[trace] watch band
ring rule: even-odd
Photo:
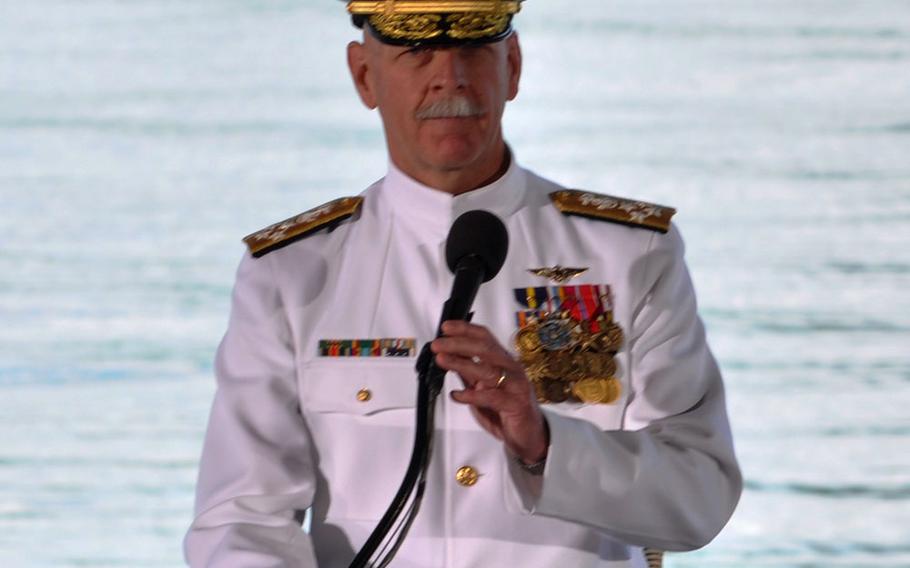
[[[546,458],[532,464],[528,464],[524,463],[521,459],[516,456],[514,459],[517,465],[524,471],[530,474],[535,476],[539,476],[543,475],[545,469],[546,463]]]

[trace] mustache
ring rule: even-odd
[[[416,118],[422,120],[427,119],[450,118],[461,118],[481,116],[485,112],[482,107],[464,96],[455,96],[449,98],[436,101],[422,107],[415,113]]]

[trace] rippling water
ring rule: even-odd
[[[359,107],[344,71],[343,43],[354,37],[336,1],[141,0],[0,2],[0,420],[0,566],[174,566],[180,563],[179,541],[190,519],[195,467],[212,389],[210,358],[225,324],[240,235],[335,196],[356,192],[383,173],[385,157],[377,118]],[[910,566],[910,246],[910,4],[903,0],[699,1],[528,0],[519,21],[527,61],[522,94],[507,112],[507,133],[522,163],[569,185],[675,204],[713,345],[727,375],[731,414],[748,486],[729,528],[704,551],[670,556],[669,567],[738,566]]]

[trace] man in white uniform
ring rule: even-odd
[[[501,118],[506,102],[517,96],[522,56],[511,22],[518,0],[348,2],[355,24],[364,28],[364,41],[348,45],[349,67],[362,101],[382,114],[390,160],[387,176],[356,197],[342,198],[252,234],[238,272],[230,324],[215,360],[218,385],[201,462],[194,521],[185,540],[185,556],[192,567],[347,566],[382,516],[403,477],[412,443],[416,386],[414,366],[418,348],[435,337],[437,318],[453,283],[443,252],[449,225],[463,212],[479,208],[502,218],[511,239],[505,266],[477,295],[472,323],[448,322],[432,347],[439,364],[450,371],[436,409],[437,433],[423,506],[392,567],[644,567],[645,549],[688,550],[707,544],[726,523],[738,500],[742,482],[732,446],[720,374],[707,346],[671,208],[563,188],[520,167],[502,138]],[[307,509],[313,514],[309,534],[300,528]]]

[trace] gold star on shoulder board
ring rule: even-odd
[[[557,266],[531,269],[527,270],[534,275],[544,277],[561,284],[568,281],[584,273],[590,269],[586,268],[569,268],[556,265]]]

